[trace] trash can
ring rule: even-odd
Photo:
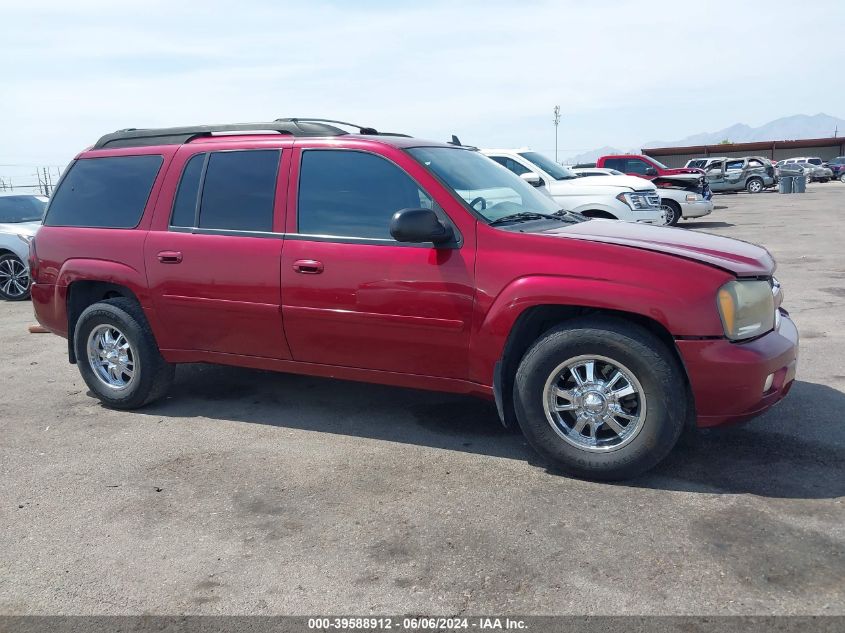
[[[796,176],[793,178],[793,182],[792,189],[793,193],[805,193],[806,189],[806,176]]]
[[[778,193],[783,194],[792,193],[793,187],[793,176],[785,176],[781,175],[779,179],[778,184]]]

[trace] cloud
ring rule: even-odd
[[[327,116],[445,140],[453,131],[474,144],[551,146],[551,107],[561,104],[563,147],[586,149],[604,144],[631,145],[650,138],[673,138],[742,121],[755,123],[800,110],[837,112],[845,91],[828,69],[809,67],[803,57],[777,55],[783,11],[790,11],[789,47],[812,51],[821,42],[836,42],[845,11],[842,3],[818,0],[812,13],[796,10],[791,2],[769,2],[763,12],[756,3],[522,2],[309,2],[100,2],[89,0],[81,2],[43,2],[7,9],[0,31],[0,52],[6,61],[0,101],[0,163],[29,162],[63,163],[102,134],[118,128],[269,119],[281,116]]]

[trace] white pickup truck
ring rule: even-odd
[[[647,180],[627,175],[613,176],[580,177],[570,169],[562,166],[541,154],[526,148],[516,149],[482,149],[481,152],[533,185],[544,188],[550,196],[566,210],[578,212],[590,217],[607,218],[639,223],[661,225],[665,223],[665,217],[655,185]]]
[[[714,208],[714,203],[700,192],[698,187],[692,187],[687,179],[677,179],[670,177],[664,177],[659,180],[664,185],[657,188],[660,202],[665,214],[665,225],[670,226],[677,225],[681,218],[686,219],[699,218],[710,214]],[[615,169],[589,167],[591,168],[576,168],[571,170],[582,177],[612,176],[622,175]],[[676,180],[678,186],[671,186]]]

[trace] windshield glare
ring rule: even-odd
[[[501,165],[476,151],[457,147],[419,147],[406,150],[410,154],[462,198],[472,209],[491,222],[503,217],[517,213],[530,212],[548,214],[556,213],[560,208],[551,197],[530,185]]]
[[[568,168],[558,164],[545,156],[536,152],[523,152],[518,154],[544,171],[550,176],[556,180],[565,180],[577,178],[578,176]]]
[[[0,196],[0,223],[40,222],[43,218],[46,207],[47,199],[41,196],[27,195],[13,195],[11,196]]]

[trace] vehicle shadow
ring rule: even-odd
[[[541,468],[545,466],[519,433],[501,428],[493,403],[466,396],[220,366],[198,364],[180,366],[168,399],[136,411],[135,415],[190,418],[199,417],[369,438],[526,461]],[[746,426],[699,432],[694,441],[680,444],[665,461],[648,474],[621,484],[636,487],[705,493],[745,493],[784,498],[831,498],[845,495],[845,426],[840,412],[845,410],[845,394],[827,386],[797,381],[785,402]]]
[[[722,221],[697,221],[693,220],[691,221],[684,221],[683,223],[679,223],[678,226],[682,228],[698,229],[715,228],[726,228],[735,226],[734,224]]]
[[[668,458],[655,469],[639,478],[624,483],[628,486],[690,492],[753,494],[766,497],[812,499],[845,497],[845,417],[841,414],[845,407],[845,393],[821,384],[796,381],[787,398],[762,416],[745,425],[701,430],[675,448]]]

